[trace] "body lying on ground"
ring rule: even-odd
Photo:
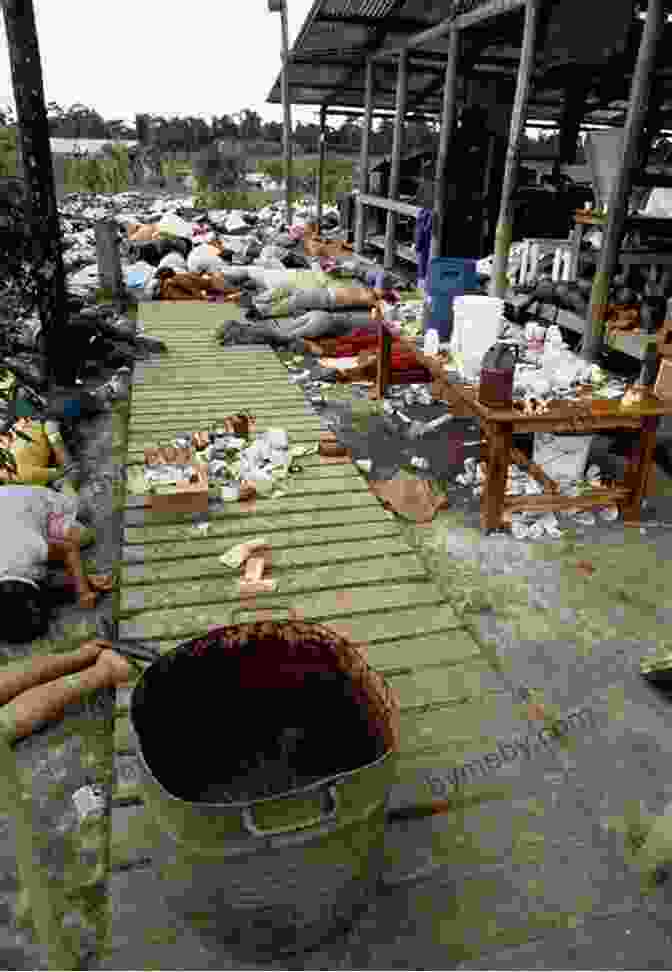
[[[66,465],[70,469],[72,464],[67,454],[59,424],[53,421],[41,422],[25,417],[17,420],[12,429],[6,434],[0,437],[0,446],[9,452],[15,461],[15,470],[0,468],[0,481],[12,483],[46,486],[62,479],[64,492],[72,494],[76,493],[76,480],[66,473]]]
[[[95,540],[95,532],[77,521],[78,503],[75,497],[61,494],[44,487],[13,485],[0,486],[0,530],[4,539],[0,551],[0,610],[3,620],[2,639],[15,643],[28,642],[46,634],[49,624],[50,602],[45,583],[49,561],[63,564],[77,591],[80,608],[94,608],[98,593],[112,590],[112,578],[104,575],[85,576],[81,562],[80,549]]]

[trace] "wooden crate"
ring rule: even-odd
[[[660,364],[657,378],[653,390],[655,396],[661,399],[666,400],[672,399],[672,359],[668,358],[663,358]]]
[[[193,449],[178,449],[166,447],[145,450],[146,465],[157,466],[176,463],[192,465],[195,471],[195,482],[186,480],[178,481],[169,491],[158,493],[146,493],[146,504],[155,512],[208,512],[208,463],[193,463]]]

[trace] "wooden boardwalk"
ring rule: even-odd
[[[285,497],[258,500],[250,508],[235,503],[210,511],[208,531],[200,532],[189,514],[158,515],[143,508],[141,497],[126,496],[118,615],[120,639],[149,641],[166,650],[217,625],[249,621],[260,616],[279,620],[293,615],[325,623],[364,646],[371,665],[383,673],[398,692],[402,706],[401,774],[459,763],[471,752],[493,749],[502,727],[502,691],[470,634],[401,534],[395,517],[382,507],[355,466],[311,455],[300,459],[304,471],[288,478]],[[150,305],[146,331],[165,341],[170,353],[137,368],[131,393],[127,466],[141,465],[145,446],[197,428],[233,412],[247,408],[257,416],[257,429],[285,428],[291,445],[316,443],[321,427],[300,389],[288,382],[286,369],[272,350],[264,347],[225,349],[214,341],[215,325],[236,310],[221,306],[183,303]],[[278,582],[277,592],[257,597],[254,611],[240,603],[236,578],[218,560],[232,545],[252,536],[266,536],[273,548],[273,576]],[[117,753],[130,752],[127,710],[120,706],[116,723]],[[127,778],[117,783],[117,798],[133,797],[135,784]],[[118,700],[128,701],[128,689]]]

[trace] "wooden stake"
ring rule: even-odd
[[[504,298],[508,289],[507,273],[509,252],[512,240],[512,199],[518,168],[521,137],[524,131],[526,111],[534,66],[536,34],[541,0],[526,0],[524,33],[507,151],[498,223],[495,238],[495,255],[493,273],[490,288],[491,295],[500,298]]]
[[[460,46],[460,35],[458,29],[452,28],[449,34],[449,46],[444,85],[444,97],[439,146],[435,179],[435,196],[433,212],[431,257],[446,256],[444,223],[446,215],[446,184],[448,176],[448,165],[451,146],[454,140],[457,96],[457,75]]]
[[[318,226],[318,233],[322,216],[324,185],[326,150],[326,106],[322,106],[320,113],[320,127],[319,160],[316,209],[316,219]]]
[[[41,62],[32,0],[2,0],[4,19],[8,44],[26,192],[26,216],[32,244],[33,272],[39,283],[38,311],[47,347],[47,359],[51,379],[57,382],[65,368],[68,345],[62,333],[67,320],[67,305],[61,234],[54,183],[54,175],[44,94]]]
[[[665,14],[663,0],[649,0],[646,19],[644,25],[631,87],[629,104],[623,136],[621,163],[614,182],[608,204],[608,220],[604,232],[597,270],[594,279],[590,305],[586,318],[583,341],[583,357],[590,362],[597,361],[601,352],[610,280],[616,263],[624,229],[633,174],[647,115],[647,108],[658,49],[658,43],[663,34]]]
[[[118,226],[114,220],[101,220],[96,223],[95,231],[97,258],[100,287],[111,293],[112,300],[121,304],[125,294],[118,240]]]
[[[408,88],[408,51],[403,51],[399,56],[398,75],[396,97],[396,112],[389,187],[388,196],[390,200],[396,200],[399,191],[401,164],[401,156],[404,137],[404,123],[406,111]],[[388,210],[385,241],[384,262],[384,269],[392,269],[394,265],[396,256],[396,236],[397,214]]]
[[[370,59],[366,64],[365,97],[365,109],[363,121],[360,161],[360,182],[359,187],[360,195],[369,193],[370,177],[369,169],[370,161],[370,140],[373,111],[374,91],[374,73],[375,69],[374,62]],[[366,209],[357,198],[356,226],[354,250],[356,254],[361,255],[363,248],[365,232]]]

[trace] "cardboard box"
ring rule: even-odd
[[[193,463],[193,450],[170,447],[145,449],[146,465],[153,467],[170,464],[191,465],[194,470],[194,481],[182,480],[159,493],[147,492],[146,503],[155,512],[208,512],[208,463]]]
[[[658,374],[653,390],[654,395],[663,400],[667,400],[672,399],[672,359],[668,358],[663,358],[660,363]]]

